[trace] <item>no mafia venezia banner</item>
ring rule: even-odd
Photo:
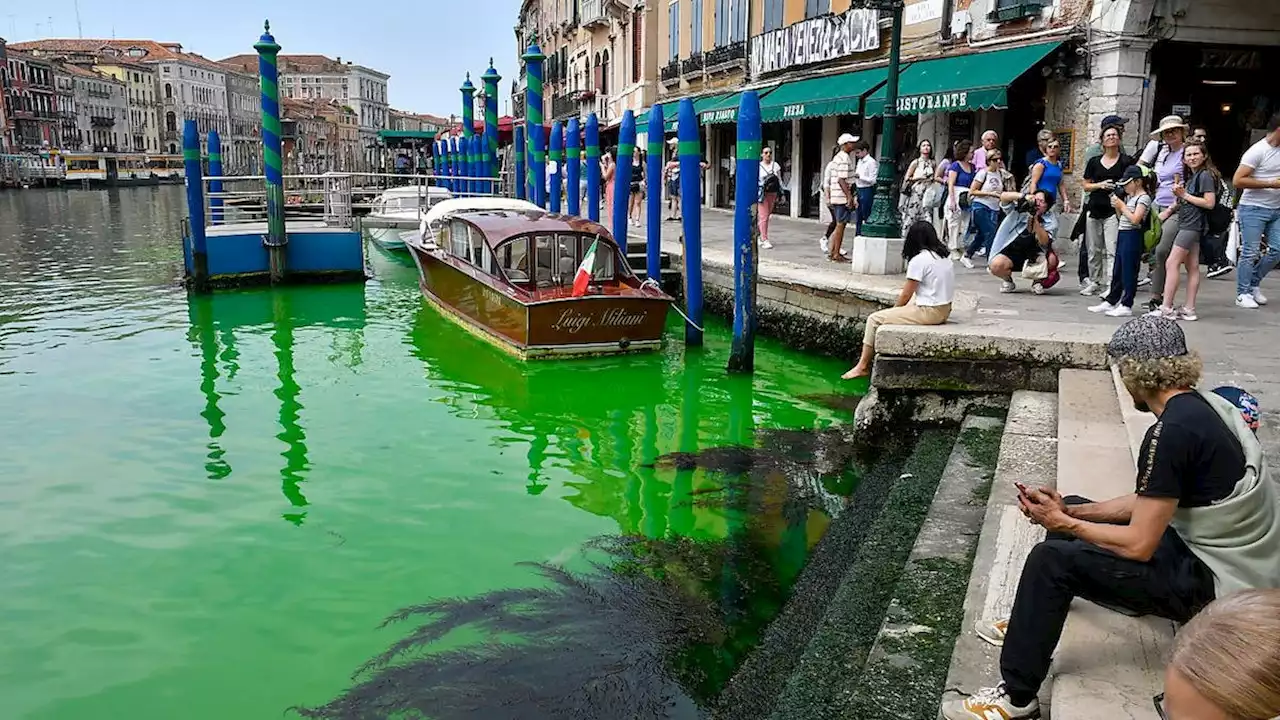
[[[880,49],[879,14],[875,9],[851,9],[840,15],[829,15],[808,19],[780,29],[764,33],[751,39],[750,52],[750,70],[753,78],[794,67],[831,60],[856,53]]]

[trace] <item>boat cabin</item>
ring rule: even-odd
[[[429,209],[441,201],[451,198],[452,194],[445,188],[434,186],[414,186],[388,189],[379,195],[372,208],[373,213],[392,213],[406,211],[416,211]]]
[[[624,288],[639,288],[640,283],[604,226],[581,218],[550,214],[540,211],[487,210],[455,214],[441,220],[437,244],[439,249],[458,261],[466,263],[501,283],[541,300],[570,294],[578,268],[594,243],[596,247],[591,279],[587,294],[613,294]]]

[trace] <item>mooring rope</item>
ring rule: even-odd
[[[693,322],[683,310],[677,305],[673,303],[672,308],[691,326],[700,332],[704,332],[704,328]],[[641,284],[641,288],[652,285],[651,286],[659,291],[662,290],[660,285],[654,278],[646,278]]]

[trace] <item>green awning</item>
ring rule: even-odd
[[[699,111],[700,122],[707,124],[715,124],[732,123],[736,121],[736,114],[741,101],[742,93],[738,92],[722,97],[716,102]]]
[[[1061,45],[1061,40],[1009,49],[974,53],[916,62],[903,69],[900,75],[898,114],[914,114],[961,111],[1007,107],[1007,88],[1017,78]],[[886,88],[882,88],[866,100],[866,116],[883,115]]]
[[[876,68],[785,83],[764,96],[761,101],[762,121],[767,123],[809,117],[858,114],[863,96],[885,83],[887,78],[887,68]]]
[[[674,132],[679,113],[680,99],[666,101],[661,104],[664,114],[665,128],[667,132]],[[694,111],[696,116],[700,116],[702,112],[726,99],[729,95],[721,94],[719,95],[705,96],[694,99]],[[642,114],[637,115],[636,126],[637,132],[647,132],[649,109],[645,109]]]
[[[417,131],[409,130],[405,131],[389,130],[380,130],[377,135],[383,140],[404,139],[433,140],[436,134],[434,131]]]

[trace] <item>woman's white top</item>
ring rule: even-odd
[[[906,276],[908,280],[918,281],[914,302],[918,306],[926,307],[952,304],[955,290],[955,279],[953,262],[947,257],[936,255],[928,250],[920,252],[908,262]]]

